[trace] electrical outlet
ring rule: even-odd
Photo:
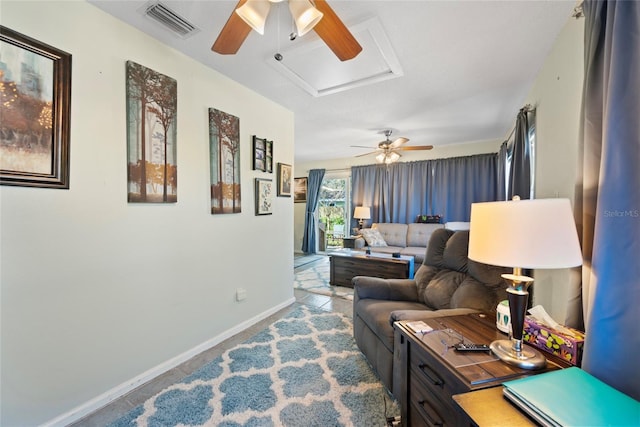
[[[236,291],[236,300],[239,301],[245,300],[247,296],[247,292],[246,290],[242,288],[238,288]]]

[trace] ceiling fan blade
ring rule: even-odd
[[[370,149],[373,147],[369,146],[353,145],[349,146],[355,148],[365,148]]]
[[[354,58],[362,51],[362,47],[344,24],[325,0],[315,0],[315,6],[324,16],[316,25],[313,29],[318,35],[342,62]]]
[[[244,4],[248,0],[240,0],[232,12],[225,25],[218,36],[211,49],[215,52],[226,55],[231,54],[235,54],[239,49],[248,35],[252,30],[250,26],[241,19],[235,11]]]
[[[400,137],[396,139],[390,144],[390,148],[397,148],[403,144],[404,144],[410,140],[408,138]]]
[[[395,148],[398,150],[408,151],[417,150],[429,150],[433,149],[433,146],[431,145],[427,145],[429,146],[408,146]]]
[[[361,157],[377,153],[380,150],[374,150],[376,151],[369,152],[362,154],[354,156],[355,157]]]

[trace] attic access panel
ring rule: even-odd
[[[291,49],[281,51],[282,58],[279,62],[272,55],[265,60],[284,76],[304,90],[315,97],[323,96],[382,81],[403,76],[402,68],[382,27],[378,18],[372,18],[349,29],[364,49],[355,59],[342,62],[333,53],[320,39]]]

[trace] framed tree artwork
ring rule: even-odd
[[[176,121],[177,109],[177,83],[174,79],[131,61],[126,61],[127,146],[128,150],[128,201],[139,203],[177,203],[177,129]]]
[[[255,191],[256,215],[272,215],[273,197],[273,188],[272,190],[273,182],[271,179],[267,179],[255,178]]]
[[[278,175],[277,196],[282,197],[291,197],[292,189],[292,169],[291,165],[286,164],[282,163],[278,163]]]
[[[241,213],[241,208],[240,149],[239,118],[210,107],[209,114],[210,175],[211,193],[211,214]]]
[[[71,55],[65,52],[3,26],[0,27],[0,184],[5,185],[65,189],[69,189],[69,161],[71,94]]]
[[[307,177],[300,177],[298,178],[294,178],[294,202],[297,203],[306,202],[307,198]]]

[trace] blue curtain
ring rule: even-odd
[[[518,114],[514,134],[514,141],[512,149],[511,164],[508,185],[508,200],[512,199],[514,195],[518,195],[522,199],[531,199],[531,157],[529,137],[529,127],[528,112],[527,108],[522,108]]]
[[[508,141],[504,141],[501,145],[500,149],[498,153],[498,166],[497,189],[497,201],[503,201],[507,200],[507,188],[506,169],[508,158]]]
[[[481,155],[444,159],[397,163],[388,166],[380,165],[360,166],[352,167],[352,210],[357,206],[371,206],[371,222],[385,222],[408,223],[415,222],[417,216],[423,214],[432,215],[441,214],[444,221],[469,221],[471,203],[497,200],[498,190],[498,163],[496,153]]]
[[[435,214],[442,215],[445,221],[470,221],[471,203],[498,200],[498,157],[496,153],[480,155],[433,160],[433,178],[432,187],[433,195],[432,210]]]
[[[432,172],[431,161],[420,161],[422,162],[393,163],[389,169],[389,196],[387,206],[389,222],[406,223],[411,223],[416,221],[416,217],[421,214],[431,214],[430,210],[432,195]],[[407,193],[411,197],[406,197]]]
[[[581,234],[584,259],[583,272],[583,297],[585,306],[586,334],[583,368],[610,385],[640,401],[640,371],[637,367],[637,360],[640,353],[640,307],[640,265],[638,256],[640,250],[640,128],[638,121],[640,114],[640,1],[585,1],[583,8],[585,16],[585,74],[584,78],[578,190],[576,196],[576,212],[578,227]]]
[[[388,168],[383,165],[371,165],[367,166],[358,166],[352,167],[351,172],[352,191],[351,193],[352,213],[356,206],[369,206],[371,210],[371,216],[370,223],[377,222],[390,222],[390,213],[386,202],[389,198],[389,177]],[[353,220],[352,227],[356,227],[357,221]]]
[[[317,226],[315,213],[317,209],[319,200],[319,196],[323,179],[325,173],[325,169],[312,169],[309,173],[307,188],[307,197],[303,241],[301,250],[306,254],[311,254],[316,253],[316,230]]]

